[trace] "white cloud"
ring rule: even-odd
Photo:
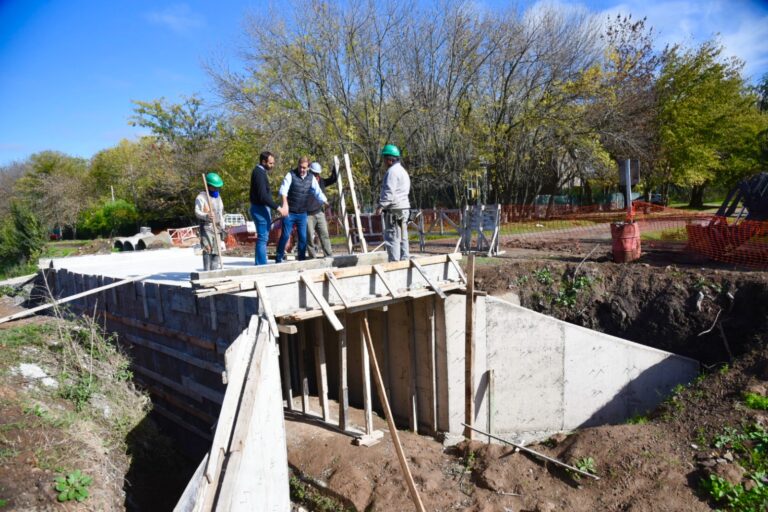
[[[596,14],[604,21],[619,14],[623,15],[632,14],[633,19],[647,18],[647,25],[653,27],[658,49],[670,44],[681,44],[685,46],[694,46],[706,40],[717,37],[724,46],[724,56],[735,56],[745,62],[744,76],[756,82],[763,73],[768,72],[768,11],[760,1],[737,0],[733,1],[709,0],[698,1],[692,0],[665,0],[650,2],[643,0],[624,0],[602,10]],[[595,0],[584,0],[573,2],[557,2],[572,11],[577,6],[588,6]]]
[[[187,4],[176,4],[161,10],[147,13],[146,18],[152,23],[164,26],[177,33],[184,33],[196,28],[201,27],[205,25],[205,19],[200,14],[193,12]]]

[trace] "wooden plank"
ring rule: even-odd
[[[104,313],[106,319],[118,323],[164,336],[170,337],[178,340],[183,341],[204,349],[215,351],[216,347],[214,343],[208,340],[192,336],[180,331],[153,324],[132,318],[117,315],[107,312]]]
[[[209,454],[206,453],[186,487],[174,508],[173,512],[195,512],[195,506],[200,500],[200,494],[203,483],[203,473],[208,460]]]
[[[466,284],[467,283],[467,279],[457,260],[461,258],[461,254],[456,252],[447,255],[448,260],[455,270],[459,276],[462,282]]]
[[[346,152],[343,156],[344,158],[346,172],[353,204],[356,225],[363,253],[367,253],[368,251],[360,216],[360,211],[357,200],[354,182],[349,156]]]
[[[308,279],[306,275],[302,274],[300,278],[306,288],[317,302],[325,315],[335,330],[339,331],[343,329],[343,326],[334,312],[326,300],[314,287],[313,283]]]
[[[148,305],[147,294],[146,283],[134,283],[137,287],[141,284],[142,293],[141,294],[142,303],[144,316],[145,319],[149,319],[149,309]]]
[[[290,360],[289,339],[287,333],[280,333],[280,353],[282,369],[281,374],[283,397],[286,401],[287,409],[290,411],[294,411],[294,409],[291,383]]]
[[[364,331],[363,340],[371,354],[371,364],[374,370],[375,381],[379,395],[396,452],[403,473],[412,499],[416,508],[417,512],[426,512],[418,492],[407,462],[392,415],[386,393],[384,391],[384,385],[374,348],[368,324],[367,313],[364,313],[362,318]]]
[[[433,296],[431,299],[424,299],[428,301],[427,310],[428,308],[427,333],[428,338],[427,343],[429,360],[427,365],[429,374],[430,390],[430,426],[434,435],[438,432],[437,389],[438,382],[437,375],[437,359],[436,336],[436,303],[439,299]]]
[[[281,334],[294,334],[298,333],[298,329],[296,325],[283,324],[281,323],[279,324],[278,325],[278,332]]]
[[[314,352],[316,368],[316,377],[318,385],[318,394],[321,410],[321,415],[324,421],[330,421],[330,417],[328,397],[328,388],[327,367],[324,340],[324,327],[322,318],[318,318],[313,321],[314,331]]]
[[[325,274],[330,285],[334,290],[339,297],[344,306],[347,307],[349,306],[349,302],[340,288],[340,285],[336,277],[333,272],[328,271]]]
[[[467,425],[464,432],[465,437],[471,440],[473,436],[474,414],[474,380],[473,376],[474,358],[474,289],[475,257],[473,253],[468,256],[467,275],[466,313],[465,330],[465,422]]]
[[[209,460],[204,473],[208,484],[214,484],[218,481],[232,431],[239,402],[248,368],[251,363],[259,330],[259,319],[255,315],[251,317],[249,325],[232,344],[232,358],[228,362],[227,371],[229,384],[227,386],[211,448]]]
[[[447,297],[439,285],[434,282],[427,274],[423,267],[414,259],[410,261],[413,267],[416,268],[433,291],[434,291],[439,295],[441,299],[445,300]]]
[[[306,352],[306,328],[299,329],[298,335],[299,339],[298,362],[299,379],[301,390],[301,401],[302,411],[305,415],[310,413],[309,402],[309,387],[308,378],[305,366]]]
[[[349,255],[353,253],[353,249],[351,233],[346,211],[346,199],[344,194],[343,179],[338,156],[334,155],[334,162],[337,172],[337,179],[340,203],[339,208],[340,213]]]
[[[416,350],[416,339],[415,314],[413,301],[409,301],[406,305],[406,309],[408,314],[409,334],[409,365],[408,369],[409,383],[408,413],[409,421],[409,427],[412,432],[418,433],[418,414],[417,379],[417,372],[418,364]]]
[[[275,345],[271,341],[266,329],[260,333],[241,399],[231,443],[228,451],[229,455],[216,506],[216,511],[239,512],[251,511],[282,512],[290,510],[289,479],[285,430],[280,392],[280,378]]]
[[[154,404],[152,408],[152,412],[156,412],[179,426],[203,439],[210,441],[212,438],[211,434],[193,426],[186,420],[173,413],[160,405]]]
[[[378,277],[381,281],[389,293],[393,298],[398,298],[401,294],[394,288],[386,277],[384,271],[380,265],[373,265],[374,272]]]
[[[106,290],[145,279],[153,274],[147,274],[121,280],[113,283],[79,293],[60,299],[55,300],[49,303],[32,308],[6,317],[0,318],[0,324],[27,317],[39,312],[61,304],[77,300],[100,292]]]
[[[211,296],[209,299],[210,314],[211,324],[211,329],[214,331],[218,330],[218,322],[216,306],[215,302],[216,298],[215,296]]]
[[[348,429],[349,419],[349,414],[348,410],[349,404],[348,394],[347,353],[347,342],[346,329],[338,331],[338,353],[339,361],[338,365],[339,371],[339,390],[338,394],[339,408],[339,428],[345,431]],[[346,326],[347,320],[347,316],[345,313],[343,322]]]
[[[362,377],[362,388],[364,407],[364,413],[365,431],[366,435],[371,435],[373,431],[372,404],[371,399],[371,384],[370,367],[368,345],[365,339],[365,329],[363,323],[364,318],[361,314],[360,321],[361,345]]]
[[[153,351],[161,353],[200,368],[216,373],[220,374],[226,370],[220,363],[205,360],[192,356],[183,352],[129,333],[120,336],[133,344],[145,347]]]
[[[347,308],[341,305],[331,307],[334,311],[339,312],[346,311],[352,313],[383,307],[412,299],[422,298],[431,295],[435,295],[433,291],[427,288],[423,288],[405,293],[396,298],[388,297],[375,297],[354,302]],[[305,310],[288,313],[280,316],[281,320],[293,323],[324,316],[324,313],[319,309],[313,309],[311,310]],[[443,291],[448,292],[463,289],[464,285],[460,283],[451,283],[442,286]]]
[[[264,287],[259,280],[255,280],[254,282],[262,309],[268,321],[272,336],[276,338],[279,334],[279,331],[271,305],[268,298]]]

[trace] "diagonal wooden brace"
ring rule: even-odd
[[[340,331],[344,329],[343,325],[323,296],[315,289],[314,284],[310,281],[304,273],[300,277],[301,281],[312,296],[320,306],[324,314],[336,331]]]

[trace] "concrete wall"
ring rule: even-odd
[[[481,396],[484,400],[478,411],[476,423],[488,427],[489,419],[493,433],[527,440],[552,432],[602,424],[622,422],[633,415],[645,413],[666,397],[675,385],[690,382],[697,375],[699,366],[696,361],[567,323],[492,297],[478,299],[478,324],[486,326],[477,336],[478,356],[484,345],[486,354],[482,371],[477,387],[476,404]],[[491,416],[483,407],[487,405],[490,390],[481,377],[487,377],[490,369],[494,375]]]

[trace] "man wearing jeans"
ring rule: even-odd
[[[308,209],[308,224],[307,229],[308,247],[308,251],[311,258],[315,258],[319,252],[313,243],[313,239],[316,231],[317,231],[324,256],[328,257],[332,256],[332,248],[329,235],[326,216],[325,218],[324,205],[319,203],[316,199],[311,199]],[[321,176],[322,170],[321,166],[317,161],[310,164],[309,170],[317,181],[324,194],[327,187],[337,182],[338,176],[335,166],[333,167],[331,176],[328,179]]]
[[[267,264],[267,244],[271,222],[271,215],[270,208],[276,210],[283,216],[289,215],[286,207],[278,207],[272,198],[267,173],[274,167],[275,159],[273,154],[265,151],[260,154],[259,164],[252,170],[250,189],[250,212],[256,228],[257,236],[255,254],[255,265],[263,265]]]
[[[276,263],[281,263],[285,255],[285,247],[290,236],[294,224],[297,224],[298,240],[298,260],[306,260],[307,232],[307,213],[310,201],[313,197],[324,207],[327,199],[316,180],[308,173],[309,163],[309,157],[300,157],[297,168],[289,172],[285,177],[279,190],[279,194],[282,198],[282,208],[288,211],[288,215],[283,220],[281,239],[278,244],[276,256]]]
[[[407,260],[409,256],[409,245],[407,227],[410,205],[409,201],[410,181],[408,173],[400,163],[400,152],[396,146],[387,143],[382,150],[381,154],[384,163],[387,167],[387,171],[383,179],[376,214],[383,214],[384,230],[384,237],[389,261]]]

